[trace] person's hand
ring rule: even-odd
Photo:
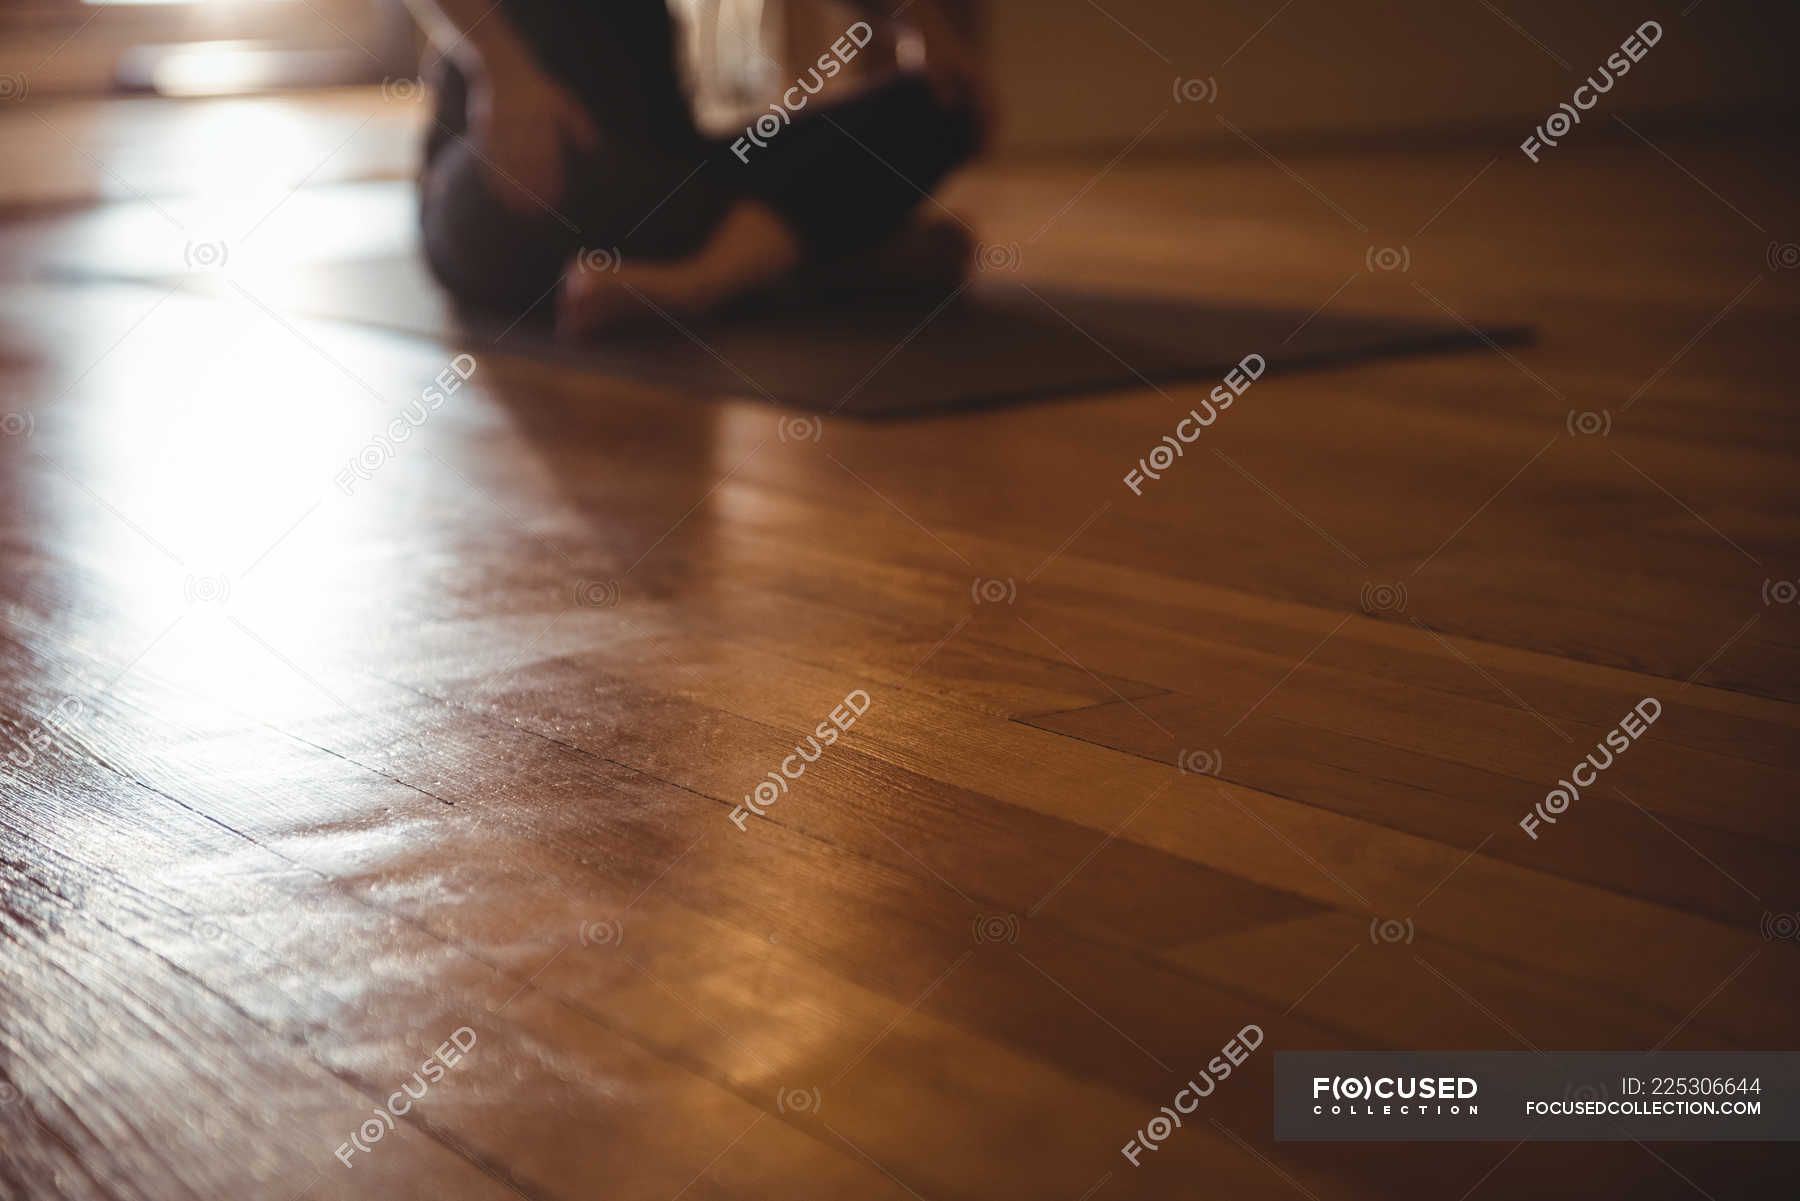
[[[496,58],[483,62],[471,81],[469,120],[479,161],[485,166],[503,202],[520,211],[537,213],[560,202],[564,189],[564,155],[567,147],[593,149],[598,135],[591,118],[577,100],[533,63],[525,59]]]
[[[925,73],[940,102],[950,106],[965,105],[973,111],[978,147],[988,143],[997,114],[997,110],[986,53],[970,29],[966,13],[959,21],[944,9],[942,0],[915,0],[904,17],[916,30],[923,44]]]

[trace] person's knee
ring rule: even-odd
[[[458,301],[479,306],[518,309],[534,302],[553,286],[580,237],[565,228],[550,214],[524,214],[510,208],[498,199],[469,148],[459,144],[446,148],[432,161],[421,182],[421,226],[424,255],[435,276]]]
[[[909,71],[898,75],[877,88],[870,98],[879,113],[877,135],[888,135],[897,143],[931,148],[930,157],[940,163],[944,173],[973,157],[979,148],[981,123],[976,108],[967,100],[943,101],[924,74]]]

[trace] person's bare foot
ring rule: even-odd
[[[796,236],[771,209],[751,200],[735,203],[697,251],[680,259],[619,261],[606,252],[583,252],[574,257],[565,272],[557,309],[557,334],[572,339],[586,337],[643,313],[677,318],[701,316],[736,298],[787,276],[800,260],[801,248]]]
[[[806,303],[822,297],[876,296],[917,292],[944,293],[966,281],[975,255],[976,240],[964,222],[953,216],[918,216],[877,247],[830,262],[798,267],[799,245],[774,217],[758,206],[744,205],[733,211],[700,251],[681,259],[620,262],[607,252],[583,252],[570,260],[557,302],[557,336],[576,341],[635,320],[658,317],[696,318],[747,295],[766,301]]]
[[[720,299],[715,283],[694,258],[594,265],[578,255],[565,270],[556,307],[556,334],[563,339],[580,339],[610,327],[645,318],[655,320],[659,314],[684,318],[700,316],[714,308]]]

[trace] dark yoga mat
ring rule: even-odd
[[[309,264],[287,273],[278,287],[259,283],[257,299],[273,307],[431,335],[444,341],[532,354],[685,391],[751,396],[800,409],[874,417],[959,409],[1193,378],[1215,380],[1249,354],[1263,355],[1272,370],[1391,355],[1521,341],[1527,331],[1515,327],[1474,332],[1458,324],[1251,307],[1167,297],[1078,290],[995,275],[982,276],[951,300],[942,295],[847,299],[805,308],[762,304],[679,329],[651,313],[591,344],[572,346],[552,340],[547,327],[554,299],[547,297],[521,321],[454,311],[415,257]],[[189,282],[211,291],[215,280],[198,276]]]

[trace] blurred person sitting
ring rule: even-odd
[[[780,287],[798,291],[956,284],[965,276],[974,244],[963,224],[945,213],[926,218],[916,211],[944,177],[985,145],[992,120],[984,64],[966,7],[951,11],[942,0],[895,1],[924,56],[923,71],[894,70],[833,101],[808,102],[869,38],[866,21],[822,55],[744,136],[716,139],[700,133],[678,79],[673,23],[664,0],[500,0],[407,0],[442,57],[421,183],[424,253],[437,278],[462,303],[521,312],[555,291],[558,334],[578,338],[638,312],[702,315],[744,296]]]

